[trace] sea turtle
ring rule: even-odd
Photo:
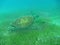
[[[38,16],[23,16],[17,19],[13,22],[12,23],[10,29],[15,31],[16,30],[42,30],[42,28],[46,26],[43,26],[46,24],[46,20],[42,19]]]
[[[34,17],[32,16],[24,16],[20,18],[15,20],[11,25],[13,27],[15,28],[13,29],[20,29],[18,30],[23,29],[24,29],[28,28],[32,25],[34,21]]]

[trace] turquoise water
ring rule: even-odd
[[[60,45],[60,0],[0,0],[0,45]],[[28,19],[26,16],[32,16],[32,17]],[[19,20],[23,19],[23,21],[18,22],[20,21]],[[26,17],[26,21],[25,18],[22,17]],[[26,27],[26,28],[23,27],[27,26]],[[26,22],[27,19],[27,24]],[[18,21],[16,21],[17,19]],[[17,23],[14,23],[15,22]]]
[[[48,17],[60,17],[59,14],[60,16],[59,12],[60,12],[59,8],[60,4],[59,5],[59,0],[36,0],[38,1],[34,0],[4,0],[0,1],[1,2],[0,5],[0,17],[4,19],[7,18],[12,18],[17,17],[23,15],[24,15],[25,12],[26,14],[31,12],[30,11],[34,12],[32,13],[37,13],[39,15],[40,13],[42,17],[43,14],[43,16]],[[15,16],[17,15],[18,12],[20,14],[21,12],[21,15]],[[15,14],[16,12],[16,15]],[[45,13],[45,14],[44,15],[44,13]],[[5,16],[5,14],[6,14],[6,15]],[[12,15],[12,16],[11,17],[11,15]]]

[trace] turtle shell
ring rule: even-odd
[[[34,20],[33,16],[26,16],[22,17],[18,19],[13,23],[12,22],[12,26],[16,27],[17,28],[27,28],[33,24]]]

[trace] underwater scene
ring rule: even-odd
[[[60,45],[60,0],[0,0],[0,45]]]

